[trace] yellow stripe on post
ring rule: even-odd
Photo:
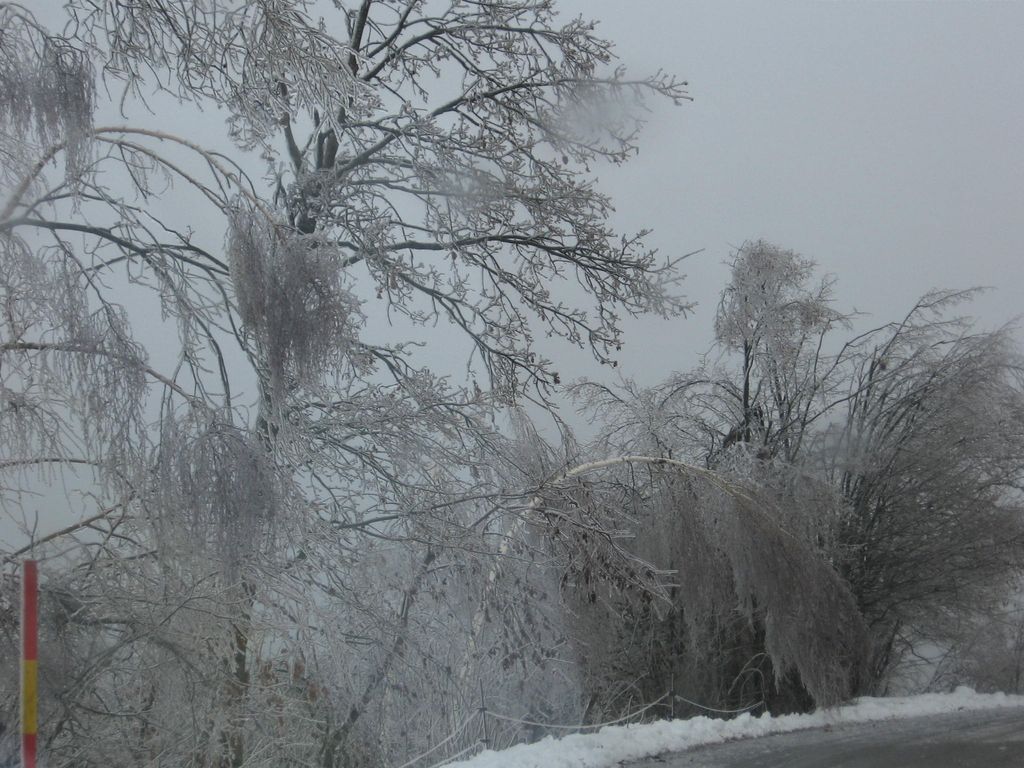
[[[38,727],[37,713],[38,709],[38,676],[37,661],[25,659],[22,665],[22,706],[23,722],[22,726],[24,734],[36,734]]]

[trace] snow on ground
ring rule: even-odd
[[[502,751],[486,750],[467,760],[447,764],[444,768],[611,768],[624,761],[632,761],[668,752],[680,751],[703,745],[844,723],[856,723],[946,713],[961,710],[976,710],[1006,707],[1024,707],[1024,697],[1001,694],[980,694],[963,686],[952,693],[886,698],[865,697],[840,707],[808,714],[773,717],[744,714],[730,720],[711,719],[706,717],[623,726],[607,726],[594,733],[569,735],[558,739],[547,737],[536,743],[518,745]]]

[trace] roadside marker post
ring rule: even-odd
[[[21,697],[22,748],[22,768],[36,768],[38,717],[38,570],[36,560],[25,560],[23,564],[22,581],[22,632]]]

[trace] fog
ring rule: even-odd
[[[1014,3],[773,3],[565,0],[562,13],[599,19],[598,33],[615,41],[619,58],[636,74],[663,68],[689,80],[693,102],[679,107],[654,103],[636,160],[622,167],[598,170],[604,187],[616,200],[620,230],[654,229],[649,241],[667,255],[704,250],[687,262],[684,292],[699,305],[695,316],[683,322],[631,322],[621,361],[621,372],[645,382],[655,382],[672,370],[691,367],[710,342],[711,318],[727,274],[722,262],[742,241],[763,238],[817,260],[823,272],[837,276],[836,308],[869,313],[864,323],[894,320],[929,288],[993,287],[970,308],[986,328],[1001,325],[1020,313],[1019,293],[1024,282],[1020,213],[1024,208],[1024,148],[1019,135],[1024,116],[1024,69],[1018,66],[1024,6]]]
[[[149,761],[202,765],[414,765],[612,722],[703,714],[803,712],[903,686],[1021,690],[1019,583],[1024,573],[1024,392],[1019,335],[1005,327],[1019,311],[1022,168],[1019,43],[1024,7],[1007,4],[763,4],[555,0],[556,21],[543,1],[94,3],[90,0],[28,0],[34,12],[0,6],[6,45],[0,48],[0,152],[5,158],[0,323],[3,498],[0,634],[13,649],[15,561],[25,554],[43,563],[42,738],[49,765],[109,766],[108,744]],[[0,702],[0,764],[16,714]],[[12,649],[0,666],[0,694],[16,688]],[[651,265],[649,247],[687,275]],[[914,681],[926,654],[943,656]],[[72,150],[92,136],[92,158]],[[633,109],[647,118],[635,139]]]

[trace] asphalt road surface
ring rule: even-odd
[[[632,764],[627,768],[1024,768],[1024,708],[978,711],[849,725],[838,724],[824,730],[817,729],[744,740],[667,755]]]

